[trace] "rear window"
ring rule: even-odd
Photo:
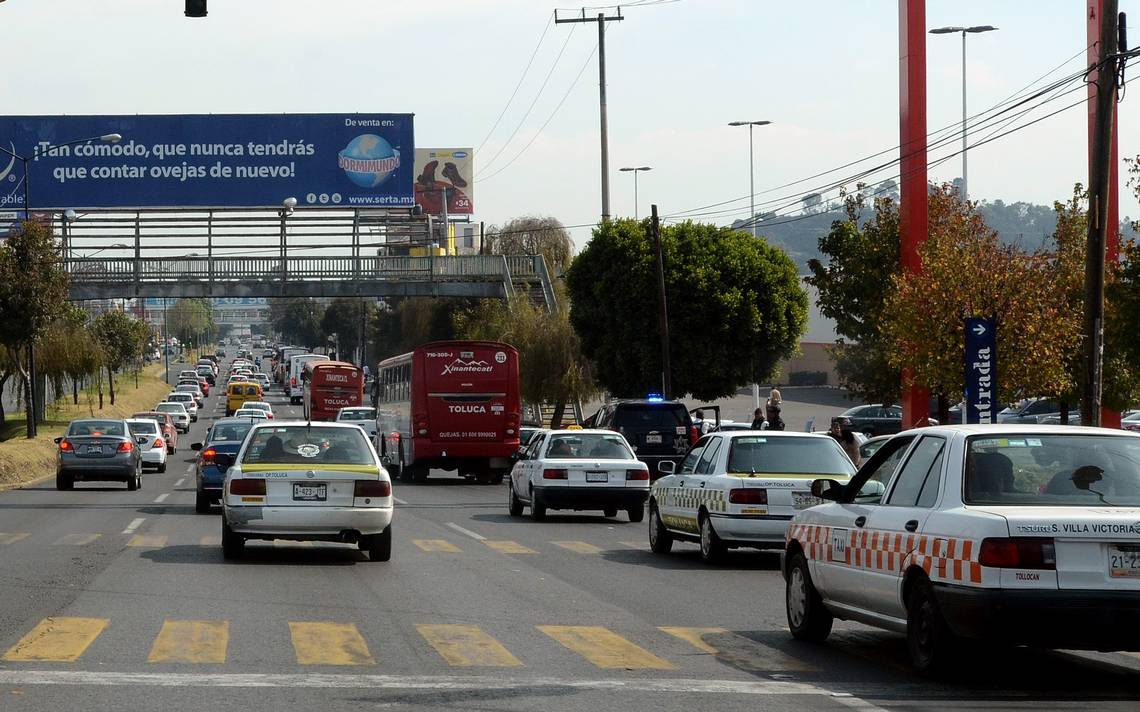
[[[68,435],[73,436],[99,436],[104,435],[121,437],[126,435],[124,427],[125,423],[121,421],[79,421],[73,423],[69,426]]]
[[[545,455],[549,458],[572,459],[635,459],[622,436],[594,433],[583,433],[581,434],[559,434],[551,436]]]
[[[649,429],[674,431],[675,427],[689,426],[689,415],[682,404],[625,404],[618,407],[614,414],[614,426],[620,428]]]
[[[968,442],[963,494],[965,503],[1040,506],[1140,506],[1140,438],[1125,436],[1043,434],[1024,435],[974,436]]]
[[[358,409],[356,410],[345,410],[340,413],[339,419],[343,421],[366,421],[375,420],[376,414],[374,409]]]
[[[298,425],[260,428],[254,432],[242,458],[242,464],[296,464],[308,467],[315,467],[325,464],[354,465],[366,465],[371,466],[375,464],[363,431],[356,427],[331,428],[315,426]]]
[[[256,396],[260,394],[260,387],[256,386],[247,386],[245,389],[245,394],[247,395]]]
[[[182,404],[164,403],[158,405],[156,409],[160,412],[175,413],[184,413],[185,409]]]
[[[154,434],[158,433],[158,424],[154,421],[149,421],[145,422],[129,422],[128,426],[132,435]]]
[[[830,438],[812,437],[747,436],[732,438],[728,461],[728,473],[800,474],[833,475],[848,477],[854,474],[855,468],[836,442]]]

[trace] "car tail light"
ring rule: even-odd
[[[165,444],[162,438],[156,438],[152,446],[154,448],[164,448]]]
[[[392,492],[391,482],[383,480],[356,480],[354,487],[354,497],[369,497],[382,498],[390,496]]]
[[[216,449],[212,447],[209,447],[201,451],[200,456],[204,463],[213,463],[215,457],[217,453]]]
[[[428,433],[428,421],[426,417],[422,415],[416,418],[416,431],[418,435],[422,436],[426,436]]]
[[[74,450],[72,443],[66,439],[62,439],[59,444],[59,449],[64,452],[73,452]]]
[[[1053,538],[987,538],[982,541],[979,556],[979,562],[982,566],[999,568],[1056,570],[1055,544]]]
[[[296,386],[297,382],[296,378],[295,377],[291,377],[290,382],[291,386]]]
[[[690,424],[689,430],[689,434],[690,444],[694,446],[699,439],[699,432],[696,426]]]
[[[264,479],[235,479],[230,481],[229,490],[231,495],[240,495],[263,496],[266,494],[266,485]]]
[[[119,452],[130,452],[134,450],[134,443],[130,441],[124,441],[119,444],[117,450]]]
[[[728,501],[734,504],[755,504],[766,505],[768,502],[767,490],[762,488],[738,488],[730,490]]]
[[[626,472],[626,480],[649,480],[649,474],[648,470],[638,469],[628,469]]]
[[[506,419],[506,429],[505,431],[508,436],[512,436],[517,434],[517,430],[519,423],[519,415],[516,413],[508,413]]]
[[[568,471],[565,469],[543,469],[543,479],[552,480],[562,479],[563,480],[568,479]]]

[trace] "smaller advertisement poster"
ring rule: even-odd
[[[415,182],[414,187],[415,203],[421,206],[426,214],[443,215],[446,199],[446,214],[451,215],[473,215],[473,150],[469,148],[426,149],[416,148],[415,153]]]

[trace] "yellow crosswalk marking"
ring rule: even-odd
[[[539,625],[538,629],[566,647],[584,657],[594,665],[604,668],[647,669],[672,669],[676,666],[656,656],[625,638],[601,626],[559,626]]]
[[[127,545],[131,547],[158,548],[164,547],[167,541],[167,536],[155,535],[136,535],[129,540]]]
[[[52,661],[73,662],[79,658],[109,624],[109,619],[70,617],[56,617],[44,619],[11,648],[0,659],[7,661]]]
[[[347,623],[323,622],[291,622],[289,624],[291,636],[298,663],[304,665],[362,665],[375,663],[366,644],[355,625]]]
[[[581,554],[595,554],[600,553],[601,549],[586,542],[580,541],[553,541],[552,543],[562,548]]]
[[[166,620],[150,651],[147,662],[225,663],[229,634],[227,621]]]
[[[216,547],[221,545],[221,538],[216,536],[204,536],[199,541],[199,545],[202,547]]]
[[[513,541],[505,540],[499,541],[487,540],[483,542],[489,547],[501,553],[508,554],[536,554],[537,551]]]
[[[746,637],[729,633],[726,629],[717,627],[679,627],[661,626],[659,630],[685,641],[703,652],[731,662],[742,669],[770,671],[792,671],[801,672],[818,671],[816,667],[801,661],[775,648],[768,646]]]
[[[81,546],[90,544],[100,538],[100,534],[77,534],[69,534],[62,537],[53,544],[56,545],[68,545]]]
[[[448,541],[443,539],[413,539],[412,541],[417,547],[426,552],[438,552],[457,553],[462,552],[460,548]]]
[[[420,633],[451,666],[463,666],[517,667],[523,664],[495,639],[474,625],[444,624],[437,625],[417,624],[416,628]]]
[[[29,533],[0,533],[0,545],[5,545],[14,543],[28,537]]]

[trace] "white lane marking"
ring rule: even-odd
[[[409,504],[405,501],[399,498],[395,497],[393,497],[394,501],[399,504],[404,505]]]
[[[447,522],[446,526],[460,533],[479,541],[485,541],[486,537],[467,529],[452,522]]]
[[[492,690],[541,688],[545,687],[624,692],[761,695],[831,695],[829,690],[806,683],[756,680],[656,679],[607,679],[585,680],[577,678],[529,677],[508,678],[484,676],[411,676],[354,674],[184,673],[163,673],[48,670],[0,670],[0,683],[7,685],[68,685],[178,687],[255,687],[353,689]]]
[[[126,529],[123,530],[122,534],[133,534],[141,525],[145,520],[145,518],[136,518],[131,521]]]
[[[194,468],[194,464],[189,464],[185,470],[187,474],[188,474],[192,472]]]
[[[830,699],[834,702],[842,706],[854,709],[864,710],[868,712],[887,712],[886,709],[866,700],[854,696],[849,693],[843,692],[831,692]]]
[[[154,503],[161,503],[165,501],[169,497],[170,493],[165,493],[158,496],[154,501]]]
[[[181,486],[185,481],[186,478],[181,478],[175,482],[174,486],[177,487]]]

